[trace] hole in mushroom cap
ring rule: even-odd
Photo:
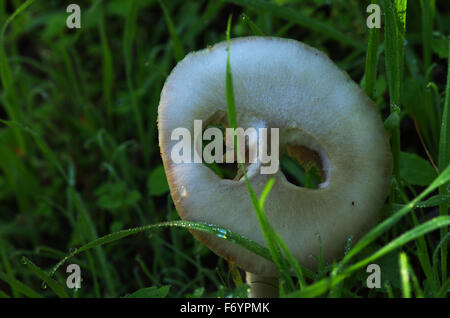
[[[315,189],[327,187],[328,183],[329,161],[326,153],[319,143],[306,133],[298,129],[286,128],[282,128],[282,137],[285,141],[277,153],[280,153],[279,162],[280,169],[286,178],[288,182],[295,186]],[[238,163],[236,154],[234,154],[234,161],[230,163],[225,161],[225,156],[229,142],[226,131],[228,127],[226,117],[226,113],[222,111],[217,111],[206,120],[207,125],[202,132],[203,137],[208,129],[213,128],[220,131],[222,148],[219,156],[223,161],[207,162],[202,163],[212,170],[219,178],[237,181],[243,179],[243,171]],[[255,142],[250,140],[250,136],[244,133],[245,143],[245,151],[241,152],[245,159],[244,165],[249,177],[255,169],[254,161],[249,162],[250,154],[250,148],[254,150]],[[212,156],[216,154],[215,147],[208,146],[216,140],[217,136],[210,136],[207,140],[203,139],[202,150],[203,152],[207,146],[213,149]],[[269,141],[266,146],[268,153],[272,153],[271,144]],[[271,141],[270,134],[272,133],[268,131],[267,139]],[[303,145],[298,144],[299,139],[304,141]],[[259,167],[260,163],[255,164]]]
[[[226,131],[229,127],[227,123],[227,116],[225,112],[218,110],[206,120],[206,125],[202,132],[202,151],[205,155],[205,150],[208,146],[208,151],[206,151],[210,157],[214,157],[214,160],[202,160],[203,164],[214,172],[219,178],[237,181],[241,180],[243,177],[243,172],[238,164],[237,155],[233,149]],[[255,162],[250,160],[250,136],[244,133],[244,138],[245,142],[244,147],[245,151],[241,151],[241,155],[245,159],[244,164],[248,174],[249,172],[248,168]],[[220,139],[221,148],[219,147],[220,154],[216,155],[218,149],[212,143],[217,142],[219,137],[214,133],[206,134],[204,133],[212,128],[216,130],[217,133],[220,129]],[[227,151],[233,153],[231,162]],[[252,149],[255,150],[255,144],[253,139],[252,144]],[[252,135],[253,138],[256,135]]]
[[[238,181],[244,176],[237,162],[236,156],[234,162],[230,163],[225,162],[225,155],[227,148],[226,142],[224,138],[222,147],[223,161],[221,162],[214,162],[208,163],[203,160],[203,164],[214,172],[218,176],[222,179],[226,179]],[[221,130],[223,136],[225,136],[225,132],[226,126],[223,122],[219,122],[215,123],[211,123],[204,129],[203,133],[209,128],[216,128]],[[213,140],[203,140],[202,149],[204,150],[208,145],[214,141],[214,138],[210,138]],[[245,154],[245,158],[248,158],[248,140],[246,139],[245,149],[246,148]],[[215,149],[212,150],[212,155],[215,155]],[[247,168],[249,164],[246,161],[245,166]]]
[[[294,146],[288,145],[280,158],[280,167],[283,174],[290,183],[296,186],[314,189],[319,188],[322,183],[325,182],[326,177],[324,172],[320,155],[315,151],[303,146]]]
[[[325,184],[326,176],[323,168],[321,156],[315,151],[303,146],[287,146],[281,155],[280,160],[280,167],[281,171],[289,182],[295,186],[313,189],[317,189]],[[232,163],[216,163],[218,162],[208,163],[203,163],[214,172],[218,176],[222,179],[227,179],[237,181],[243,177],[243,173],[236,160]],[[220,122],[216,124],[209,124],[205,129],[212,127],[218,128],[224,133],[226,126]],[[248,140],[246,140],[246,145],[245,158],[248,159]],[[203,141],[203,150],[207,145],[213,141]],[[245,167],[248,172],[250,164],[246,160]],[[226,147],[225,142],[223,148],[223,153],[225,153]]]

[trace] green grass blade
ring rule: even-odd
[[[450,224],[450,216],[440,216],[435,218],[412,229],[393,240],[386,245],[370,256],[348,268],[347,271],[351,272],[360,268],[368,264],[376,259],[381,257],[389,253],[411,241],[416,239],[430,232]]]
[[[270,227],[271,234],[273,239],[277,242],[284,254],[290,267],[293,269],[299,281],[300,288],[306,285],[303,275],[303,271],[298,263],[298,261],[294,258],[287,245],[282,239],[280,235],[277,233]],[[274,184],[275,181],[272,177],[267,183],[260,197],[259,202],[260,207],[259,210],[263,212],[264,207],[264,203],[270,191]],[[263,213],[262,217],[264,220],[263,222],[270,226],[269,222],[264,213]]]
[[[265,36],[264,32],[244,13],[241,16],[242,20],[248,25],[254,34],[254,35],[261,36]]]
[[[230,39],[231,21],[232,17],[230,16],[228,20],[226,35],[227,33],[227,50],[226,73],[226,103],[228,118],[228,122],[230,127],[236,129],[237,127],[236,109],[234,95],[234,91],[230,59]],[[235,137],[235,144],[237,147],[236,138],[238,137]],[[237,150],[238,155],[240,150]]]
[[[424,60],[424,70],[428,70],[431,64],[432,56],[432,51],[433,29],[434,20],[435,4],[435,0],[420,0],[421,13],[422,31],[423,52]]]
[[[4,120],[0,119],[0,122],[10,127],[15,127],[30,134],[31,134],[35,143],[46,158],[49,162],[53,164],[58,171],[65,180],[68,181],[66,174],[61,164],[54,153],[49,147],[42,137],[36,132],[29,127],[25,126],[19,122],[11,121]]]
[[[435,15],[435,0],[420,0],[421,18],[421,25],[423,64],[423,70],[425,74],[424,81],[425,86],[424,97],[424,104],[420,113],[423,117],[420,121],[422,132],[424,135],[425,140],[432,153],[436,153],[438,144],[439,143],[437,134],[438,130],[433,128],[439,125],[440,118],[439,113],[435,110],[439,109],[433,104],[433,97],[429,87],[431,85],[435,85],[431,81],[433,65],[432,63],[433,45],[433,30]],[[437,101],[436,105],[440,105]],[[438,102],[439,97],[437,99]]]
[[[450,279],[447,280],[447,281],[443,283],[441,288],[437,295],[437,297],[444,298],[448,298],[448,296],[450,288]]]
[[[285,283],[288,290],[292,290],[295,288],[290,273],[289,268],[286,261],[283,257],[274,230],[270,225],[266,215],[265,214],[263,206],[264,201],[273,185],[274,180],[270,180],[266,185],[262,193],[261,199],[258,199],[249,181],[246,173],[244,163],[238,164],[244,173],[244,177],[254,209],[264,237],[273,260],[278,270],[279,270],[282,281],[282,292],[286,292],[283,289]],[[229,127],[236,129],[237,127],[236,109],[234,95],[234,91],[231,67],[230,62],[230,43],[231,15],[228,20],[227,29],[227,52],[226,75],[226,98]],[[241,162],[240,157],[240,152],[237,141],[237,134],[234,137],[234,143],[236,151],[238,155],[238,162]]]
[[[416,207],[422,208],[438,206],[439,205],[446,204],[450,203],[450,195],[446,194],[441,194],[433,196],[426,200],[416,204]]]
[[[419,202],[427,195],[437,188],[447,183],[450,179],[450,166],[442,173],[418,196],[408,204],[395,213],[390,217],[379,224],[356,243],[354,247],[349,251],[343,259],[338,265],[336,270],[340,269],[353,257],[358,253],[365,247],[372,242],[395,224],[406,214]]]
[[[329,279],[323,279],[321,280],[302,289],[303,290],[296,291],[290,294],[286,295],[287,298],[311,298],[319,296],[327,292],[330,288],[331,287]]]
[[[28,0],[20,6],[17,9],[5,22],[2,27],[0,33],[0,58],[1,58],[0,62],[1,78],[3,87],[5,91],[9,91],[14,90],[13,83],[12,75],[6,57],[6,53],[4,48],[5,44],[4,41],[6,30],[9,25],[15,18],[36,0]]]
[[[377,73],[378,57],[379,35],[380,29],[375,27],[370,29],[368,44],[366,56],[365,72],[364,79],[364,85],[365,91],[369,98],[374,99],[374,92]]]
[[[346,270],[339,274],[335,274],[341,266],[342,262],[341,260],[340,266],[333,270],[332,279],[325,278],[307,287],[300,291],[296,291],[286,296],[289,297],[315,297],[323,294],[341,282],[352,274],[352,273],[379,258],[395,250],[411,241],[428,233],[444,226],[448,226],[450,223],[450,217],[438,217],[416,227],[398,237],[374,253],[372,255],[349,267]]]
[[[47,274],[41,269],[28,259],[25,257],[23,257],[23,261],[26,266],[50,288],[59,298],[69,298],[68,294],[67,293],[63,287],[56,281]]]
[[[148,231],[161,229],[167,227],[176,227],[205,232],[223,239],[225,239],[237,244],[262,257],[271,261],[272,259],[270,253],[267,248],[264,247],[239,234],[222,227],[210,224],[180,220],[182,221],[174,221],[159,223],[131,229],[123,230],[103,236],[88,243],[73,251],[59,262],[50,272],[50,276],[53,276],[54,274],[67,260],[80,253],[102,245],[111,243],[129,236]]]
[[[115,75],[114,74],[113,63],[111,50],[108,41],[106,31],[106,26],[104,12],[104,5],[102,5],[101,9],[101,15],[99,21],[99,30],[101,43],[102,53],[102,74],[103,100],[105,104],[108,122],[108,125],[111,125],[112,115],[113,111],[112,100],[112,91],[114,80]]]
[[[424,298],[424,295],[419,283],[419,281],[413,270],[412,266],[409,263],[408,266],[408,272],[410,276],[414,290],[414,291],[416,298]],[[438,295],[437,295],[438,297],[440,296]]]
[[[447,81],[446,86],[444,106],[442,118],[442,122],[440,135],[438,167],[441,174],[450,164],[450,35],[449,38],[449,47],[448,49],[449,53],[447,75]],[[447,256],[448,254],[447,245],[442,245],[441,252],[441,273],[443,282],[447,280]],[[448,215],[449,202],[444,202],[439,206],[440,216]],[[442,195],[448,195],[449,193],[448,188],[444,185],[439,186],[439,193]],[[448,227],[441,229],[441,241],[448,235],[449,231]]]
[[[83,232],[84,236],[88,241],[92,241],[98,238],[97,230],[85,205],[80,195],[73,186],[69,186],[69,195],[74,203],[74,205],[80,219]],[[98,261],[100,265],[101,271],[108,290],[112,295],[115,295],[115,287],[105,254],[102,248],[99,245],[94,251],[96,254]],[[93,271],[95,271],[95,267],[93,267]]]
[[[448,249],[445,247],[447,244],[447,242],[450,238],[450,232],[447,232],[447,233],[440,241],[436,247],[433,253],[432,260],[433,260],[433,264],[436,264],[439,251],[441,251],[441,247],[442,248]],[[444,227],[440,229],[442,230],[444,228],[445,230],[445,227]]]
[[[0,291],[0,298],[12,298],[10,296],[1,290]]]
[[[6,55],[4,39],[6,30],[11,21],[33,3],[36,0],[28,0],[21,5],[17,9],[4,23],[0,32],[0,76],[4,94],[4,106],[7,114],[12,121],[21,121],[21,117],[18,105],[17,93],[14,85],[11,70]],[[14,128],[13,130],[16,137],[19,149],[23,154],[27,154],[25,140],[20,129]]]
[[[6,275],[8,275],[11,279],[15,279],[14,272],[12,269],[11,264],[8,258],[5,250],[6,250],[4,241],[1,236],[1,232],[0,234],[0,255],[3,265],[2,270],[6,270]],[[18,297],[18,292],[14,287],[14,285],[11,285],[12,292],[14,297]]]
[[[0,272],[0,280],[5,282],[7,284],[13,289],[27,297],[32,298],[43,298],[43,296],[39,293],[35,291],[23,283],[17,280],[2,272]]]
[[[408,260],[406,254],[402,252],[399,256],[399,264],[400,270],[401,284],[402,294],[403,298],[411,298],[411,289],[410,284],[409,267]]]
[[[259,11],[267,12],[274,16],[295,22],[301,26],[314,31],[322,33],[325,36],[334,39],[343,44],[349,45],[361,50],[365,50],[364,44],[359,41],[354,39],[339,31],[335,28],[325,23],[313,18],[306,16],[295,10],[285,7],[279,6],[269,1],[257,0],[225,0],[229,2]]]
[[[383,0],[383,9],[385,13],[385,51],[386,71],[390,96],[391,112],[396,111],[400,105],[403,68],[405,32],[406,14],[406,0],[395,1],[395,5],[392,4],[391,0]],[[400,128],[396,127],[392,133],[393,172],[394,177],[399,176],[400,156]]]
[[[397,31],[398,29],[397,35],[398,63],[399,65],[400,79],[403,79],[404,59],[405,39],[406,25],[407,1],[408,0],[395,0],[394,2],[395,6],[395,10],[397,23]]]
[[[261,207],[263,207],[266,199],[275,182],[275,181],[272,177],[267,183],[261,194],[259,201],[260,208]]]
[[[138,102],[138,97],[135,92],[132,78],[133,44],[135,40],[137,22],[138,8],[139,1],[135,0],[131,0],[129,3],[129,8],[125,23],[123,41],[124,60],[126,76],[126,81],[131,100],[132,108],[140,142],[142,145],[146,145],[143,121],[143,117],[140,110]],[[147,163],[148,161],[148,147],[142,147]]]
[[[286,257],[290,267],[292,268],[294,272],[297,277],[300,289],[304,288],[307,284],[304,278],[303,272],[307,270],[306,269],[302,269],[297,260],[292,254],[286,244],[279,235],[279,234],[275,232],[275,237],[285,256]],[[313,277],[314,274],[310,271],[307,273],[309,277]]]

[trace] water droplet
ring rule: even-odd
[[[347,239],[344,251],[344,255],[346,255],[350,250],[352,246],[353,241],[353,237],[350,235]]]
[[[45,290],[46,288],[47,290],[47,285],[45,281],[43,281],[41,285],[41,288]]]
[[[73,247],[69,249],[69,253],[71,254],[76,252],[77,250],[77,248],[75,247]]]
[[[214,228],[213,229],[217,232],[216,235],[217,237],[226,239],[228,234],[228,231],[224,229],[220,228],[216,228],[218,227]]]

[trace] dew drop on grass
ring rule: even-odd
[[[347,238],[344,252],[344,255],[347,255],[351,248],[352,247],[353,239],[352,235],[351,235]]]
[[[47,285],[45,281],[43,281],[41,285],[41,288],[45,290],[46,288],[47,290]]]
[[[73,247],[69,249],[69,253],[71,254],[76,252],[77,250],[77,248],[75,247]]]
[[[228,234],[228,231],[222,228],[219,228],[212,225],[209,226],[212,226],[212,230],[217,233],[214,234],[217,236],[217,237],[226,239]]]
[[[226,239],[227,237],[228,231],[221,229],[220,228],[220,232],[219,230],[220,234],[219,237]]]

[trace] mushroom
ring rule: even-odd
[[[273,174],[251,173],[249,180],[256,193],[261,193],[269,178],[275,178],[275,184],[266,200],[265,211],[270,223],[282,238],[302,266],[313,270],[317,267],[319,254],[328,262],[343,255],[349,236],[355,242],[375,224],[378,212],[386,197],[389,188],[392,165],[389,139],[375,105],[349,76],[341,70],[322,52],[296,40],[271,37],[244,37],[230,40],[230,61],[233,74],[234,90],[238,125],[243,128],[254,127],[279,128],[279,149],[289,149],[291,154],[300,161],[314,160],[320,169],[323,180],[318,189],[308,189],[291,184],[280,170]],[[162,91],[158,112],[159,141],[162,158],[174,203],[181,219],[204,222],[221,226],[241,234],[258,243],[267,247],[243,179],[235,180],[222,179],[203,164],[173,162],[171,152],[177,141],[170,138],[173,130],[182,126],[193,132],[194,120],[213,122],[226,114],[225,80],[226,76],[227,44],[222,42],[212,47],[187,55],[173,70],[167,79]],[[191,231],[193,236],[217,254],[234,263],[247,272],[247,281],[252,289],[250,296],[262,297],[278,295],[277,270],[273,263],[231,242],[203,232]]]

